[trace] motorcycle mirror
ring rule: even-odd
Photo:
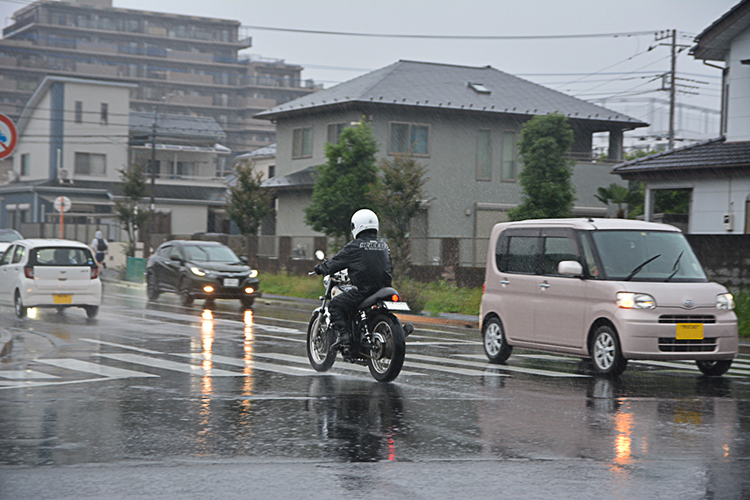
[[[315,253],[316,258],[319,260],[325,260],[325,255],[323,251],[321,250],[317,250]]]

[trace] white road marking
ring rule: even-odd
[[[170,354],[176,356],[188,357],[192,359],[203,360],[207,360],[218,363],[244,368],[248,368],[290,375],[297,376],[309,376],[319,374],[313,368],[300,368],[292,366],[270,364],[254,360],[247,360],[218,355],[205,355],[201,353],[195,353],[191,354]]]
[[[469,361],[459,359],[445,358],[415,354],[410,354],[408,358],[419,360],[437,362],[450,363],[465,366],[470,366],[480,368],[492,368],[506,371],[551,377],[574,378],[582,378],[589,377],[588,375],[537,369],[507,365],[497,365],[486,362],[485,363]]]
[[[158,375],[111,367],[95,363],[88,362],[70,358],[50,359],[41,358],[34,361],[41,363],[50,365],[65,369],[93,374],[112,379],[126,378],[147,377],[158,377]]]
[[[202,376],[221,377],[227,376],[230,377],[242,377],[246,374],[239,372],[232,372],[214,368],[176,362],[150,357],[127,353],[99,353],[98,355],[102,357],[139,365]]]
[[[128,350],[132,350],[143,353],[148,354],[157,355],[164,354],[163,352],[155,351],[143,348],[140,348],[123,344],[108,342],[95,339],[82,338],[81,340],[86,342],[104,345]]]
[[[309,365],[309,361],[307,357],[297,356],[279,353],[253,353],[253,356],[262,357],[295,363]],[[369,369],[365,366],[346,362],[339,358],[334,366],[333,371],[337,368],[355,371],[369,374]],[[413,375],[418,376],[423,374],[414,372],[410,372],[401,370],[401,374],[406,375]]]
[[[507,377],[509,375],[492,371],[485,371],[453,367],[431,364],[417,363],[406,360],[404,366],[414,368],[437,371],[466,376],[486,376]],[[413,356],[409,357],[413,359]]]
[[[53,375],[35,371],[31,370],[2,370],[0,373],[0,377],[8,379],[17,380],[28,380],[51,379],[59,379],[60,377]]]

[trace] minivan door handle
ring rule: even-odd
[[[508,280],[502,279],[504,280],[500,280],[500,284],[503,285],[509,285],[510,283],[510,281]]]
[[[550,288],[550,284],[546,283],[541,283],[539,286],[542,288]]]

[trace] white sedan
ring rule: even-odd
[[[14,241],[0,259],[0,302],[13,305],[17,317],[24,318],[29,308],[42,307],[62,309],[72,307],[82,307],[90,319],[97,315],[101,300],[102,285],[98,275],[98,268],[88,246],[77,241],[54,239],[26,239]]]

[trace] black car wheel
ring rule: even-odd
[[[146,278],[147,284],[147,295],[149,301],[155,301],[159,297],[160,293],[158,286],[156,282],[156,279],[153,273],[148,273]]]
[[[191,295],[192,285],[189,279],[185,277],[183,277],[180,282],[179,291],[180,299],[182,306],[191,306],[194,300],[193,296]]]

